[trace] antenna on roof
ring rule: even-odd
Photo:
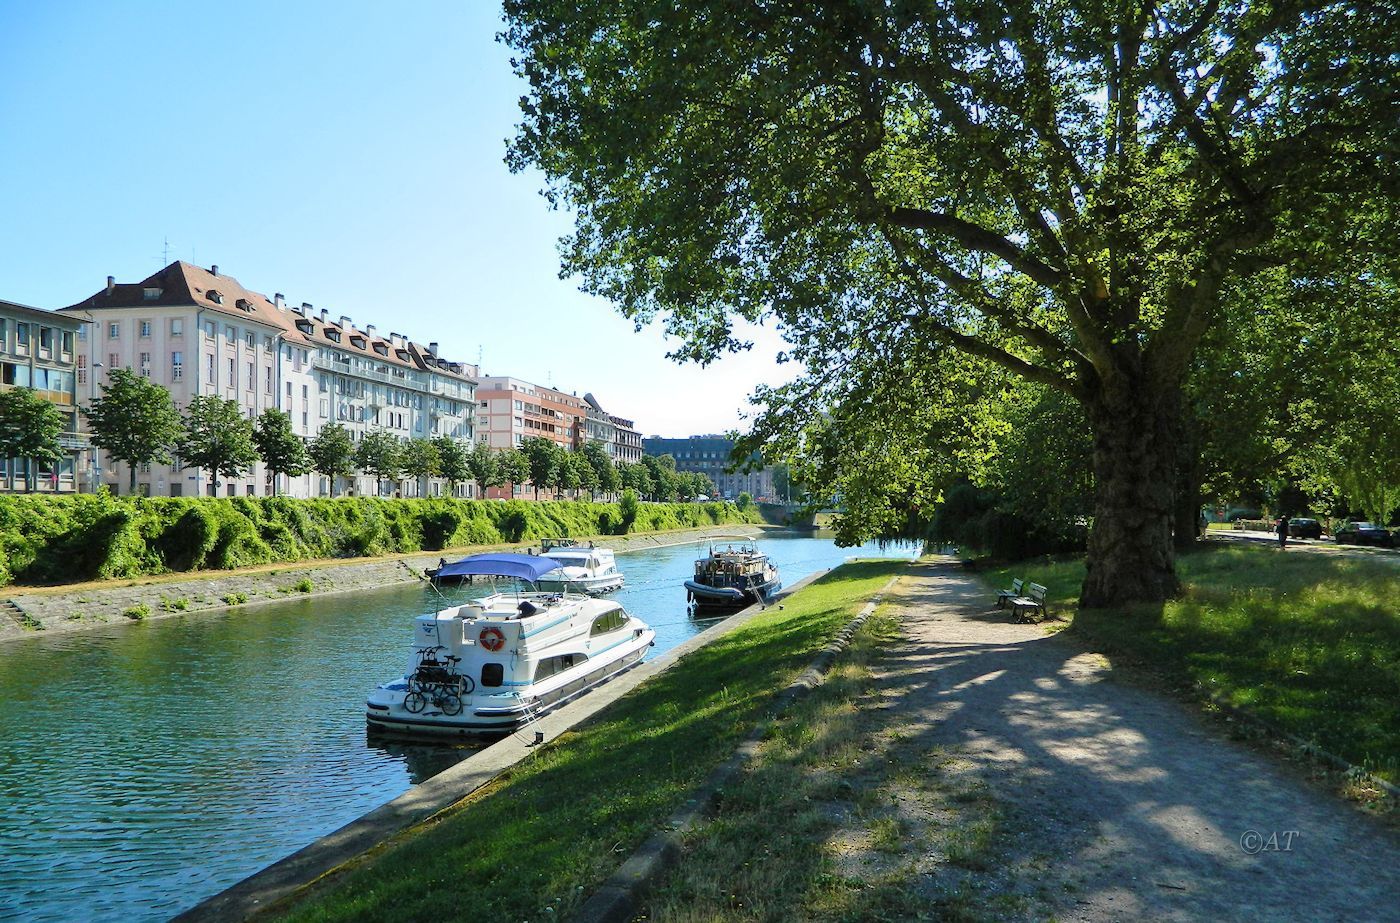
[[[169,247],[168,236],[163,237],[162,267],[169,264]]]

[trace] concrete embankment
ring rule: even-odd
[[[281,601],[302,596],[363,591],[422,579],[423,569],[435,566],[440,559],[493,550],[521,550],[538,546],[538,541],[507,546],[474,547],[370,559],[322,561],[244,569],[238,571],[189,573],[142,580],[84,584],[76,587],[10,588],[0,602],[0,642],[55,632],[67,632],[192,612],[209,612]],[[692,543],[722,536],[758,535],[765,526],[727,525],[707,528],[622,536],[594,536],[593,541],[622,553],[677,544]]]

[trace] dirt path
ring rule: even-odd
[[[903,637],[872,664],[881,723],[905,748],[936,755],[984,790],[1001,817],[994,860],[983,867],[981,889],[1034,885],[1034,904],[1062,920],[1400,920],[1400,843],[1377,822],[1310,786],[1268,758],[1228,739],[1181,703],[1114,680],[1103,658],[1087,651],[1074,639],[1048,634],[1038,626],[1013,624],[980,582],[946,565],[924,565],[889,597],[902,622]]]

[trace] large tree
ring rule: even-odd
[[[602,491],[607,499],[611,499],[620,486],[620,476],[612,457],[604,446],[598,442],[587,442],[583,448],[583,456],[593,468],[596,488]]]
[[[184,432],[184,425],[168,390],[124,368],[112,368],[106,383],[101,386],[102,396],[93,400],[91,406],[83,410],[91,435],[92,443],[108,452],[109,457],[125,462],[129,469],[129,492],[135,493],[137,470],[140,465],[171,461],[170,453]]]
[[[0,459],[28,459],[26,489],[31,492],[35,489],[36,477],[35,462],[55,463],[65,455],[59,441],[64,424],[63,416],[54,405],[29,388],[19,387],[0,392]]]
[[[416,437],[402,444],[402,467],[404,474],[418,482],[419,496],[427,496],[427,479],[441,474],[442,460],[436,441]]]
[[[382,495],[385,481],[396,482],[403,472],[404,451],[402,441],[396,436],[385,431],[368,431],[363,434],[356,447],[353,458],[356,468],[374,477],[376,485],[376,495]]]
[[[252,434],[253,442],[266,467],[272,474],[272,494],[277,495],[277,475],[298,476],[310,470],[311,464],[305,441],[294,432],[291,418],[285,413],[275,408],[268,408],[259,415]]]
[[[337,495],[338,480],[350,477],[354,472],[354,442],[348,430],[338,423],[326,423],[309,443],[308,450],[313,470],[325,476],[330,481],[330,494]]]
[[[551,202],[574,210],[577,229],[565,246],[565,267],[639,323],[658,317],[683,341],[676,354],[703,362],[742,344],[732,322],[775,316],[808,374],[791,401],[767,408],[797,424],[847,402],[884,415],[880,396],[849,391],[855,369],[902,357],[944,365],[968,354],[1078,400],[1093,436],[1095,503],[1082,605],[1164,599],[1177,590],[1171,540],[1183,422],[1183,383],[1200,340],[1217,320],[1220,291],[1264,268],[1320,258],[1343,245],[1349,216],[1396,201],[1397,93],[1394,5],[1298,0],[1129,0],[1119,3],[953,0],[939,4],[793,1],[740,5],[713,0],[660,5],[642,0],[506,0],[507,40],[530,87],[510,162],[544,170]]]
[[[473,468],[471,462],[471,455],[458,440],[446,435],[434,438],[433,443],[437,450],[439,459],[440,474],[447,483],[450,494],[455,495],[456,485],[473,477]]]
[[[565,451],[559,444],[545,437],[528,437],[521,442],[520,451],[529,462],[529,479],[534,487],[535,499],[539,500],[540,487],[552,487],[558,483],[560,466],[566,462]]]
[[[184,421],[185,430],[178,443],[178,451],[185,468],[207,469],[210,479],[211,494],[217,495],[220,477],[233,478],[240,477],[257,462],[259,457],[253,439],[253,423],[243,415],[237,401],[210,395],[201,395],[193,397],[186,409]]]

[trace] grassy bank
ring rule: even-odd
[[[1178,559],[1178,571],[1186,589],[1182,597],[1159,608],[1078,612],[1072,626],[1111,653],[1128,654],[1179,680],[1198,683],[1223,700],[1394,782],[1400,782],[1400,672],[1400,570],[1392,563],[1258,547],[1210,545]],[[1058,612],[1071,611],[1084,575],[1081,561],[1015,566],[987,573],[989,581],[1005,587],[1014,576],[1046,584]]]
[[[772,698],[903,563],[887,562],[847,564],[736,630],[693,653],[607,710],[599,720],[560,738],[480,792],[313,890],[281,916],[298,921],[411,919],[498,920],[563,920],[730,754],[767,708]]]
[[[333,558],[361,557],[523,541],[554,536],[601,535],[759,522],[757,511],[719,502],[700,504],[640,504],[633,522],[626,522],[617,505],[581,501],[507,502],[440,499],[134,498],[99,495],[0,497],[0,585],[62,583],[99,579],[125,578],[180,571],[215,570]]]
[[[799,702],[775,728],[733,785],[727,786],[717,811],[686,837],[684,857],[649,893],[639,918],[668,923],[704,920],[968,920],[1045,917],[1023,887],[979,874],[996,867],[1002,841],[1017,834],[1008,831],[984,781],[964,758],[923,741],[884,709],[869,667],[900,634],[898,621],[882,608],[865,624],[823,685]]]

